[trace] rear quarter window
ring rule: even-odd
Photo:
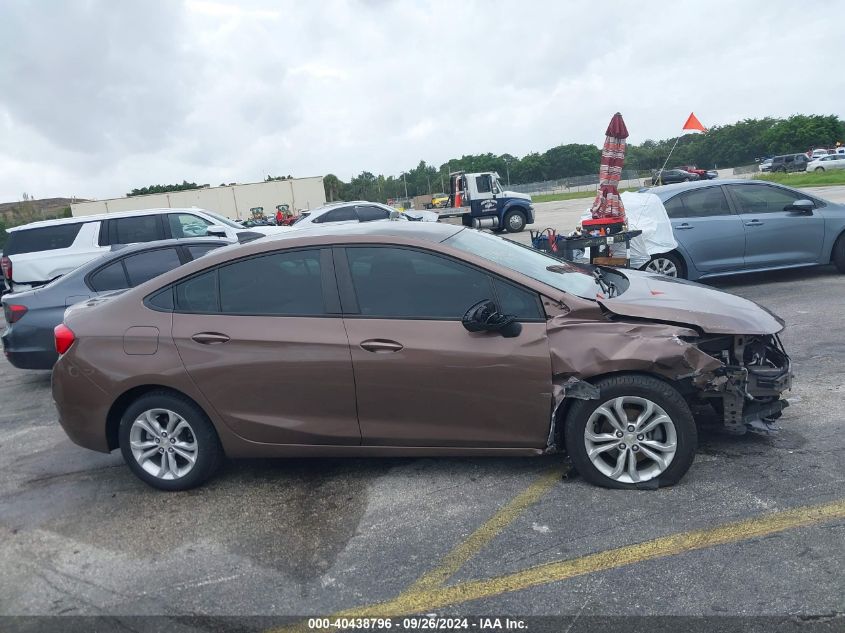
[[[83,223],[59,224],[58,225],[14,231],[10,233],[4,252],[8,256],[19,254],[68,248],[72,245],[82,227]]]
[[[129,287],[122,261],[117,261],[101,269],[90,276],[88,280],[88,284],[92,290],[99,292],[122,289]]]

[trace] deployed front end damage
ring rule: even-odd
[[[564,404],[570,399],[599,399],[600,392],[589,380],[595,377],[622,372],[640,372],[658,375],[672,382],[691,404],[710,403],[731,433],[742,434],[748,431],[770,433],[776,430],[772,423],[789,403],[780,397],[790,386],[792,377],[789,359],[776,335],[703,335],[697,329],[667,323],[614,320],[599,323],[592,319],[578,320],[571,313],[550,318],[547,329],[552,359],[554,405],[547,451],[557,450],[555,424],[560,421],[560,413]]]
[[[722,366],[713,372],[696,376],[692,382],[698,389],[698,396],[711,403],[716,411],[722,415],[725,428],[736,434],[743,434],[748,431],[764,434],[771,434],[777,430],[774,423],[789,402],[780,396],[791,387],[792,375],[790,361],[778,336],[774,335],[742,335],[705,337],[697,341],[697,346],[722,362]]]

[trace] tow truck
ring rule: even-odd
[[[460,218],[464,226],[479,228],[488,228],[496,232],[506,231],[514,233],[523,231],[526,225],[534,223],[534,210],[529,195],[505,190],[497,172],[467,173],[461,171],[450,173],[450,188],[448,208],[438,210],[440,218]]]

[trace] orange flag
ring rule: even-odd
[[[694,130],[704,132],[708,131],[707,130],[692,112],[688,118],[682,129],[685,130]]]

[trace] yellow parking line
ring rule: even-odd
[[[547,472],[497,512],[487,521],[444,557],[439,565],[425,574],[412,584],[402,595],[433,589],[443,584],[450,578],[469,560],[479,552],[529,507],[535,503],[555,484],[560,481],[564,473],[563,467],[557,467]]]
[[[401,595],[395,599],[373,605],[354,608],[334,614],[328,617],[385,617],[430,611],[469,601],[492,597],[537,586],[569,579],[587,574],[614,569],[637,563],[761,537],[791,529],[805,527],[832,520],[845,518],[845,499],[827,504],[791,509],[710,528],[679,533],[636,544],[621,547],[573,559],[552,562],[493,578],[422,590]]]

